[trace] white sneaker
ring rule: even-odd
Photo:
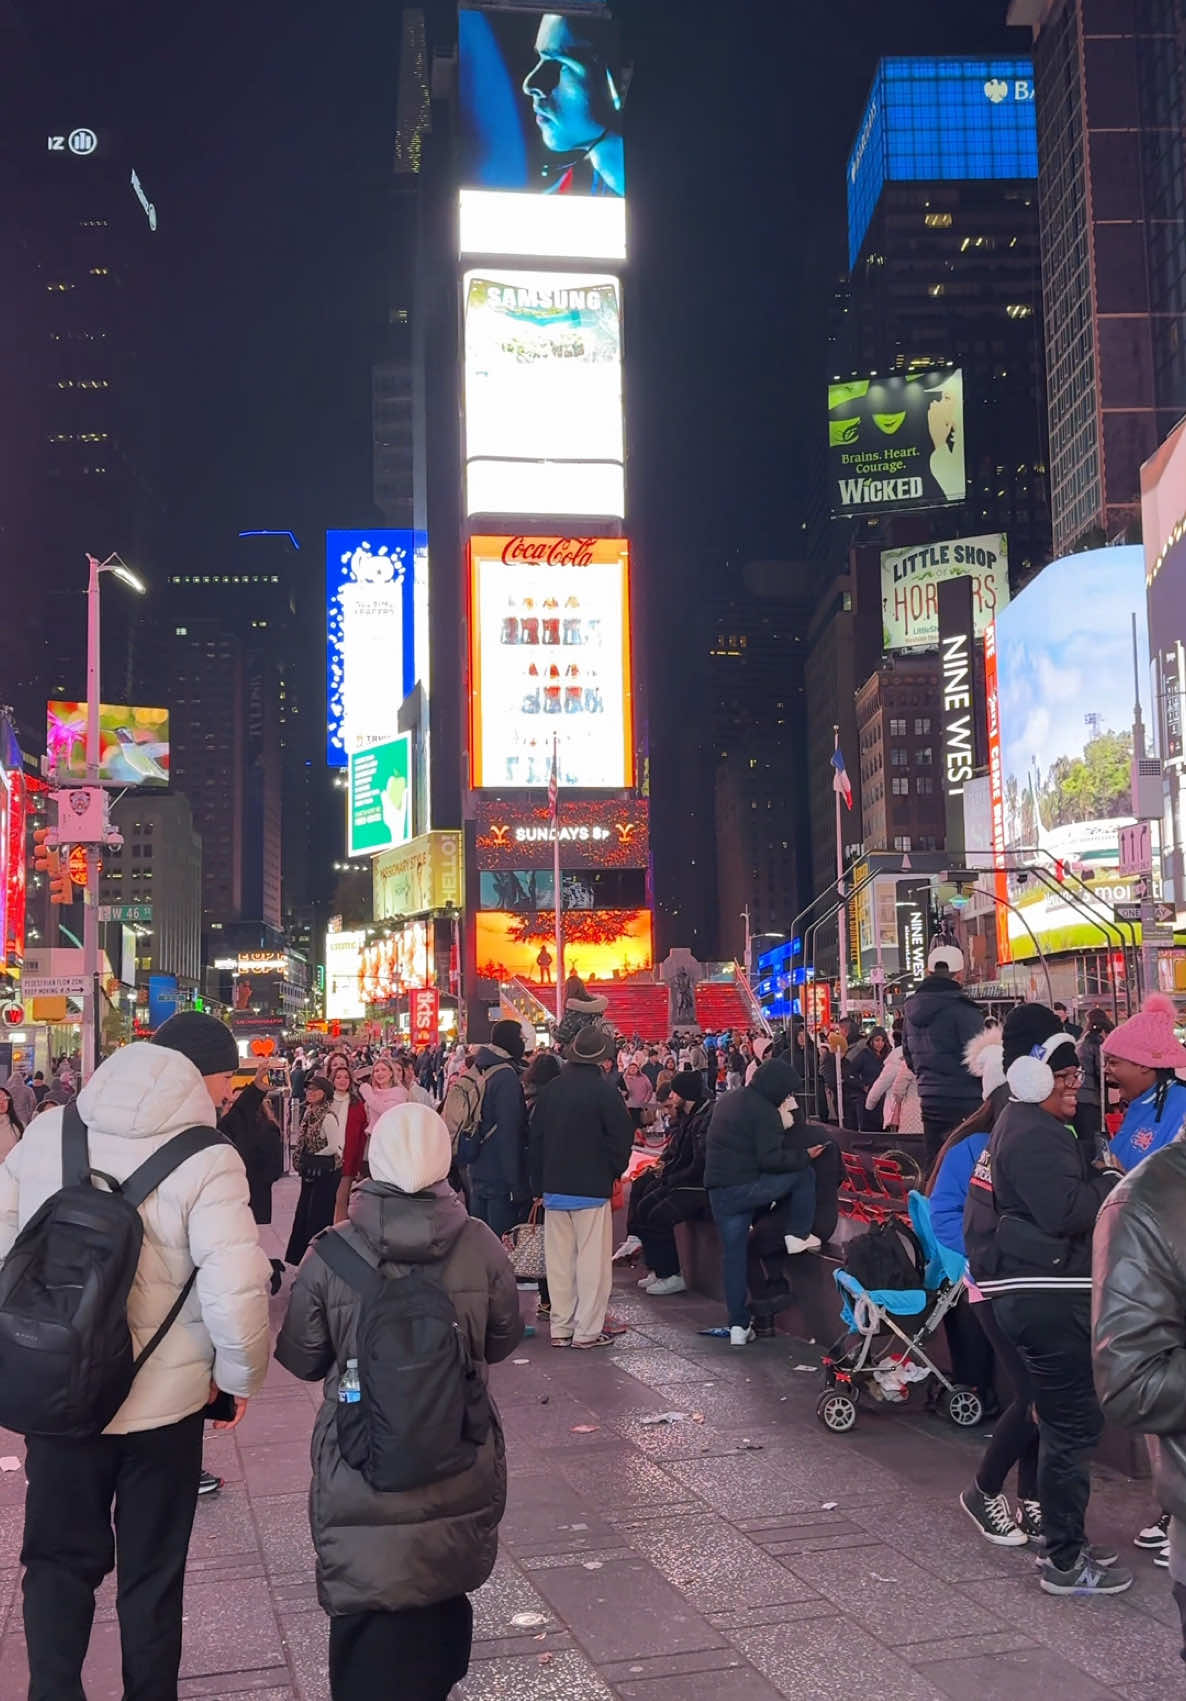
[[[820,1238],[812,1234],[802,1238],[789,1234],[783,1238],[788,1254],[795,1255],[819,1250],[822,1244]]]
[[[1168,1543],[1168,1530],[1170,1514],[1164,1513],[1155,1523],[1140,1530],[1134,1540],[1134,1546],[1144,1549],[1159,1549]]]
[[[647,1272],[649,1273],[637,1282],[637,1286],[641,1289],[648,1291],[659,1279],[654,1272]]]
[[[647,1290],[652,1296],[667,1296],[687,1292],[687,1285],[681,1275],[677,1274],[667,1278],[658,1278],[651,1281]]]
[[[642,1246],[640,1238],[634,1235],[628,1235],[615,1251],[612,1256],[612,1263],[624,1262],[635,1256],[641,1250]]]
[[[743,1347],[751,1343],[757,1338],[753,1326],[730,1326],[730,1344],[734,1347]]]

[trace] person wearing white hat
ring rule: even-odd
[[[965,960],[957,946],[940,944],[931,949],[927,964],[928,972],[918,990],[904,1005],[903,1057],[916,1078],[921,1106],[928,1164],[932,1164],[949,1132],[977,1109],[982,1099],[980,1084],[965,1065],[966,1046],[984,1029],[984,1014],[959,986]]]
[[[505,1453],[497,1413],[467,1466],[418,1486],[383,1491],[341,1454],[339,1386],[352,1355],[365,1356],[360,1325],[365,1300],[325,1257],[310,1255],[301,1266],[276,1348],[277,1361],[304,1381],[324,1380],[324,1398],[311,1441],[314,1473],[310,1512],[319,1600],[331,1619],[329,1663],[332,1701],[360,1701],[391,1692],[394,1680],[404,1701],[441,1701],[468,1670],[473,1625],[469,1597],[493,1570],[506,1491]],[[430,1273],[452,1302],[471,1362],[485,1382],[487,1365],[508,1358],[524,1333],[515,1281],[504,1247],[486,1225],[471,1217],[447,1181],[453,1146],[446,1122],[430,1107],[408,1102],[385,1111],[371,1134],[368,1177],[352,1194],[349,1223],[331,1232],[382,1274],[396,1280],[413,1269]]]

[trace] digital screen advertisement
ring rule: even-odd
[[[559,831],[562,869],[647,869],[650,860],[649,803],[646,797],[600,800],[583,798],[576,802],[561,798]],[[507,871],[518,877],[525,870],[551,871],[553,864],[553,830],[547,804],[516,803],[497,798],[480,798],[476,803],[475,836],[475,866],[481,871]]]
[[[620,257],[625,244],[624,199],[626,188],[623,121],[630,71],[622,64],[618,32],[607,8],[586,8],[578,13],[519,7],[514,9],[462,9],[459,16],[459,77],[462,184],[462,250],[524,254],[563,252],[549,246],[548,224],[563,224],[571,235],[579,226],[586,240],[566,252],[594,257]],[[502,217],[492,220],[490,202],[497,203]]]
[[[433,981],[432,964],[433,936],[432,923],[422,920],[411,920],[399,930],[363,946],[361,954],[361,987],[364,1004],[382,1002],[402,996],[412,987],[428,985]]]
[[[928,370],[884,379],[860,379],[831,383],[828,392],[828,460],[831,511],[834,516],[870,516],[961,503],[966,495],[963,388],[962,370]]]
[[[631,911],[605,910],[564,912],[565,974],[577,973],[584,981],[606,980],[653,966],[652,916],[647,909]],[[555,976],[555,917],[550,909],[531,915],[481,910],[474,917],[477,975],[483,979],[503,981],[518,977],[531,982]],[[547,953],[548,964],[541,963],[541,953]]]
[[[340,930],[327,932],[325,940],[325,1015],[328,1020],[359,1020],[366,1014],[361,990],[362,950],[366,940],[365,930]]]
[[[332,767],[346,767],[349,753],[395,737],[399,707],[416,683],[417,583],[427,575],[427,541],[425,533],[379,529],[367,531],[330,531],[326,533],[327,666],[327,764]]]
[[[557,740],[559,788],[616,789],[634,784],[628,546],[623,539],[488,536],[471,538],[470,686],[472,786],[476,789],[547,788]]]
[[[986,648],[994,850],[1042,849],[1047,866],[1056,860],[1091,869],[1094,898],[1107,905],[1131,901],[1131,881],[1118,875],[1120,827],[1131,823],[1132,702],[1138,686],[1147,742],[1152,743],[1155,725],[1149,676],[1143,552],[1139,544],[1085,551],[1049,564],[998,616]],[[1052,952],[1105,946],[1107,939],[1081,912],[1031,879],[1021,883],[1009,875],[1007,897],[1017,905],[1044,949]],[[1034,947],[1020,919],[1000,911],[998,939],[1015,960],[1034,956]],[[1134,683],[1132,617],[1137,616],[1138,678]]]
[[[465,279],[465,421],[467,513],[589,514],[621,518],[624,514],[622,363],[620,286],[613,277],[521,271],[468,272]]]
[[[389,850],[376,856],[372,864],[373,912],[375,920],[389,919],[445,908],[460,908],[464,901],[462,833],[436,830],[419,836],[401,848]]]
[[[105,785],[165,787],[169,782],[169,716],[166,708],[100,704],[99,716],[100,780]],[[87,703],[56,701],[47,703],[47,751],[51,772],[57,780],[86,782]]]
[[[888,652],[912,648],[937,648],[939,643],[938,586],[946,580],[967,575],[972,581],[974,634],[979,639],[1010,598],[1006,534],[990,534],[947,542],[925,544],[881,552],[881,576],[883,619],[883,648]]]
[[[412,837],[412,742],[410,733],[404,733],[391,740],[351,752],[348,759],[348,856],[379,853],[406,844]]]

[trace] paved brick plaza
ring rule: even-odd
[[[612,1351],[555,1353],[537,1336],[493,1374],[507,1434],[512,1482],[498,1570],[476,1600],[476,1659],[458,1701],[847,1701],[856,1692],[892,1701],[982,1701],[1033,1696],[1048,1701],[1161,1701],[1184,1685],[1167,1576],[1128,1544],[1150,1512],[1146,1487],[1100,1472],[1090,1517],[1096,1538],[1117,1539],[1138,1575],[1133,1591],[1118,1600],[1060,1601],[1039,1593],[1028,1552],[992,1549],[954,1505],[978,1446],[938,1420],[863,1412],[852,1436],[831,1438],[813,1417],[819,1378],[793,1368],[812,1355],[781,1339],[739,1352],[694,1332],[719,1314],[699,1298],[645,1299],[623,1275],[614,1309],[634,1326]],[[250,1697],[252,1701],[326,1701],[326,1621],[316,1602],[305,1506],[308,1435],[320,1394],[275,1368],[237,1435],[207,1442],[207,1464],[228,1480],[220,1497],[199,1505],[188,1578],[182,1697]],[[0,1472],[0,1606],[6,1614],[0,1701],[24,1701],[26,1677],[17,1583],[23,1472]],[[117,1701],[121,1694],[113,1591],[101,1600],[87,1675],[89,1701]],[[277,1185],[276,1250],[296,1192],[292,1180]],[[649,1427],[640,1419],[665,1410],[701,1413],[704,1421]]]

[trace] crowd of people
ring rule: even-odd
[[[841,1026],[814,1037],[797,1021],[782,1035],[674,1036],[663,1046],[617,1035],[578,988],[559,1045],[542,1044],[514,1017],[494,1022],[487,1043],[421,1053],[347,1044],[265,1061],[245,1084],[231,1033],[213,1018],[188,1011],[106,1060],[76,1096],[70,1059],[46,1082],[11,1076],[0,1097],[0,1422],[34,1399],[21,1375],[39,1341],[6,1323],[47,1252],[54,1201],[71,1192],[80,1129],[88,1173],[140,1200],[144,1240],[126,1298],[134,1352],[116,1411],[93,1432],[28,1430],[24,1610],[33,1695],[78,1695],[97,1585],[115,1566],[127,1693],[176,1694],[186,1556],[198,1494],[220,1486],[202,1470],[203,1425],[234,1429],[266,1374],[269,1300],[295,1266],[275,1356],[292,1375],[324,1385],[314,1437],[310,1512],[320,1600],[330,1619],[330,1685],[335,1701],[375,1695],[398,1668],[409,1701],[443,1701],[469,1667],[473,1593],[491,1573],[506,1495],[506,1459],[486,1372],[522,1339],[521,1284],[537,1289],[537,1315],[554,1350],[605,1349],[626,1328],[610,1311],[613,1261],[642,1259],[641,1289],[660,1301],[686,1291],[676,1228],[699,1218],[719,1232],[728,1342],[739,1349],[772,1332],[799,1270],[836,1232],[841,1142],[853,1131],[918,1142],[935,1236],[966,1265],[967,1295],[947,1318],[955,1376],[981,1390],[993,1432],[959,1504],[990,1543],[1038,1546],[1040,1587],[1054,1594],[1118,1594],[1132,1583],[1116,1552],[1088,1543],[1089,1466],[1106,1415],[1150,1438],[1159,1515],[1133,1538],[1167,1568],[1186,1625],[1186,1447],[1186,1085],[1172,1002],[1162,997],[1119,1026],[1094,1010],[1079,1033],[1062,1009],[1021,1003],[997,1027],[961,992],[959,954],[940,946],[897,1032]],[[300,1187],[285,1260],[268,1260],[258,1244],[286,1158],[284,1126]],[[625,1202],[627,1237],[613,1250],[613,1211]]]

